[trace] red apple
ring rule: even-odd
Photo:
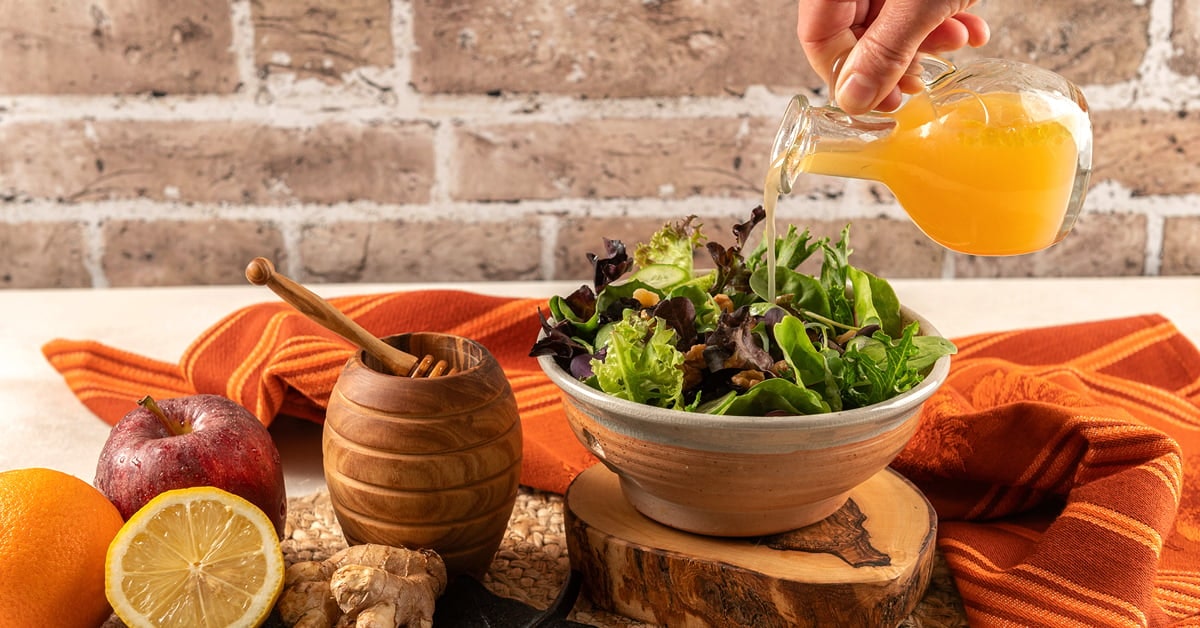
[[[279,452],[267,428],[246,409],[232,400],[218,395],[202,394],[159,401],[146,397],[113,427],[99,457],[94,485],[114,503],[126,520],[153,497],[168,490],[198,486],[214,486],[243,497],[263,510],[273,522],[279,535],[283,534],[287,506],[283,472]]]

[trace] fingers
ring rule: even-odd
[[[797,35],[811,67],[828,84],[832,85],[836,79],[834,75],[862,32],[860,26],[867,18],[865,11],[866,3],[860,3],[853,0],[798,0],[798,11]]]
[[[878,13],[869,23],[850,53],[834,87],[835,99],[840,107],[850,113],[861,113],[881,107],[883,103],[894,101],[894,86],[900,85],[902,91],[911,91],[911,81],[902,79],[919,51],[941,52],[985,44],[991,34],[983,18],[965,12],[975,1],[933,0],[887,0],[876,4]]]
[[[925,83],[922,77],[923,69],[918,59],[914,58],[905,72],[900,78],[896,86],[876,105],[875,109],[881,111],[892,111],[898,108],[902,102],[903,94],[915,93],[925,88]]]
[[[892,0],[881,5],[878,16],[870,24],[851,52],[835,87],[835,97],[839,106],[849,113],[864,113],[878,107],[891,92],[891,87],[897,85],[910,66],[925,39],[941,26],[943,34],[956,39],[965,39],[966,33],[957,28],[961,23],[944,28],[943,24],[951,14],[947,3],[922,0]]]
[[[967,45],[974,47],[980,47],[986,44],[990,39],[990,28],[984,19],[976,15],[963,12],[954,16],[955,19],[965,26],[968,32],[968,38]]]
[[[920,71],[915,62],[918,52],[942,52],[986,44],[990,36],[990,30],[983,18],[964,12],[977,0],[798,0],[797,35],[811,66],[832,88],[834,99],[843,110],[853,114],[864,113],[873,109],[893,110],[901,103],[901,93],[911,93],[921,89]]]
[[[940,23],[929,33],[919,47],[920,51],[936,53],[957,50],[965,46],[978,47],[986,44],[990,37],[990,29],[983,19],[975,15],[964,13],[960,13]]]
[[[874,108],[879,111],[892,111],[898,108],[902,103],[903,94],[899,85],[891,90]]]
[[[898,83],[898,87],[902,93],[914,93],[925,88],[925,82],[922,77],[923,73],[923,68],[918,58],[914,58],[906,72],[900,79]]]
[[[919,51],[936,53],[960,49],[967,44],[969,34],[964,24],[951,17],[935,27],[925,38],[919,46]]]
[[[911,51],[886,48],[873,40],[865,38],[858,42],[847,58],[845,67],[836,80],[834,87],[834,98],[840,108],[851,114],[861,114],[880,107],[883,100],[893,92],[893,87],[898,85],[911,58],[917,52],[914,45]]]

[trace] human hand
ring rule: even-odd
[[[859,114],[874,110],[894,110],[901,102],[902,94],[918,91],[922,86],[917,58],[919,52],[946,52],[968,46],[977,47],[986,43],[990,35],[989,27],[981,17],[965,12],[979,0],[799,0],[797,35],[811,66],[832,87],[832,98],[846,113]]]

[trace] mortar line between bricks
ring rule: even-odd
[[[1103,181],[1092,186],[1085,200],[1084,216],[1088,212],[1154,214],[1165,216],[1192,216],[1196,214],[1196,207],[1200,205],[1200,193],[1184,194],[1167,194],[1140,196],[1135,196],[1130,189],[1114,181]]]
[[[333,204],[237,205],[123,199],[86,203],[63,204],[50,201],[34,201],[0,204],[0,223],[44,223],[116,220],[169,220],[200,221],[218,218],[274,221],[279,223],[326,224],[351,220],[383,220],[400,219],[423,222],[446,220],[506,221],[519,216],[572,214],[598,217],[649,216],[679,217],[690,214],[705,217],[741,216],[761,201],[749,195],[745,197],[716,197],[612,199],[565,199],[529,200],[511,203],[479,202],[452,202],[423,204],[390,204],[363,202]],[[1148,196],[1135,197],[1119,186],[1105,181],[1090,192],[1082,219],[1089,213],[1124,213],[1170,217],[1195,215],[1195,206],[1200,206],[1200,194]],[[849,194],[830,199],[784,197],[777,216],[791,221],[852,219],[876,217],[906,218],[896,203],[877,203],[857,194]]]
[[[558,244],[558,238],[562,222],[560,217],[556,214],[547,214],[539,217],[539,230],[542,247],[540,263],[541,267],[541,276],[547,280],[556,280],[556,251]]]
[[[231,46],[241,86],[240,91],[244,94],[255,95],[261,87],[257,72],[255,57],[255,39],[251,0],[231,0],[230,7],[231,15],[232,39]]]
[[[285,255],[285,259],[283,264],[284,272],[291,277],[301,277],[304,266],[303,253],[301,243],[303,239],[302,234],[304,225],[295,221],[282,221],[273,221],[279,231],[282,241],[282,247]]]
[[[1149,18],[1147,22],[1147,38],[1148,44],[1138,71],[1139,82],[1154,83],[1146,78],[1156,73],[1156,69],[1169,71],[1168,63],[1174,51],[1171,34],[1173,28],[1174,0],[1149,0]]]
[[[762,88],[749,89],[744,96],[684,97],[605,100],[583,100],[571,95],[514,95],[495,97],[480,95],[427,95],[411,92],[407,81],[397,90],[398,105],[379,104],[377,91],[369,97],[358,97],[326,87],[318,88],[315,93],[299,88],[293,95],[283,92],[269,94],[270,104],[261,104],[249,98],[210,95],[154,98],[149,96],[10,96],[0,99],[6,122],[61,122],[82,119],[101,121],[231,121],[254,122],[280,127],[304,127],[331,122],[443,121],[457,119],[473,123],[568,123],[581,120],[608,119],[697,119],[747,117],[775,118],[783,111],[790,94],[773,94]],[[1200,79],[1179,76],[1167,68],[1159,68],[1161,87],[1143,79],[1116,84],[1081,87],[1093,111],[1132,109],[1174,111],[1200,103]],[[239,74],[251,74],[246,92],[263,90],[252,61],[239,51]],[[393,74],[401,79],[408,72],[398,68]],[[339,107],[327,106],[336,101]]]
[[[377,98],[354,99],[352,95],[322,88],[294,95],[280,92],[270,94],[269,104],[226,96],[210,95],[152,97],[148,96],[9,96],[0,98],[6,122],[57,122],[81,119],[147,121],[236,121],[259,122],[276,126],[307,125],[329,121],[418,121],[460,119],[470,122],[510,123],[515,122],[541,123],[599,119],[695,119],[758,116],[773,118],[782,113],[788,97],[779,96],[762,100],[740,97],[627,99],[602,101],[582,100],[566,95],[509,96],[404,94],[413,104],[404,107],[380,104]]]
[[[511,203],[458,202],[408,205],[359,202],[328,205],[324,204],[264,205],[185,204],[144,200],[120,200],[71,204],[37,201],[6,205],[0,204],[0,223],[37,223],[100,220],[207,221],[217,218],[253,220],[320,225],[347,221],[400,219],[422,222],[445,220],[507,221],[515,217],[567,213],[597,217],[656,216],[677,218],[689,214],[705,217],[742,216],[760,202],[757,198],[694,197],[679,199],[557,199]],[[879,206],[872,206],[856,213],[836,205],[841,199],[822,199],[805,203],[799,211],[787,203],[781,203],[779,218],[836,219],[844,217],[873,217],[888,213]]]
[[[444,121],[436,125],[433,136],[433,173],[429,204],[442,204],[450,201],[452,197],[452,191],[456,186],[456,182],[451,180],[454,173],[470,172],[470,168],[457,167],[454,132],[453,125],[448,121]]]
[[[412,95],[416,93],[413,87],[413,73],[412,69],[413,53],[417,48],[413,28],[414,17],[411,2],[405,1],[394,1],[390,3],[391,19],[391,31],[393,46],[393,62],[397,84],[397,90],[403,89]]]
[[[106,245],[101,220],[89,220],[84,223],[83,228],[85,249],[82,262],[91,278],[91,287],[96,288],[108,288],[109,284],[103,265],[103,261]]]
[[[1147,218],[1144,268],[1142,274],[1148,276],[1158,276],[1161,272],[1161,268],[1165,221],[1163,217],[1152,214],[1148,214]]]

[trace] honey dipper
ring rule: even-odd
[[[264,257],[257,257],[250,262],[245,271],[246,280],[255,285],[265,285],[311,320],[336,333],[377,359],[390,374],[417,378],[441,376],[451,370],[446,360],[436,360],[430,354],[419,358],[390,345],[369,332],[318,295],[276,271],[272,263]]]

